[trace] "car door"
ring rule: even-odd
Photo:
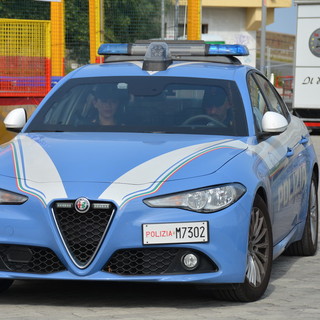
[[[259,139],[259,148],[263,150],[264,160],[267,164],[269,171],[269,181],[272,193],[271,206],[272,211],[271,216],[273,227],[273,235],[275,243],[281,241],[292,229],[297,222],[298,217],[302,207],[307,174],[305,146],[306,146],[308,137],[303,135],[302,127],[298,120],[291,116],[282,100],[268,80],[260,74],[253,72],[248,76],[248,82],[252,103],[254,117],[256,122],[257,134],[262,133],[262,117],[268,110],[282,114],[288,121],[288,127],[283,133]]]

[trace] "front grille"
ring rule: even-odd
[[[114,204],[103,202],[90,202],[90,209],[84,213],[79,213],[75,208],[75,201],[60,201],[53,204],[53,212],[57,226],[65,244],[68,252],[76,265],[81,268],[85,267],[91,262],[99,248],[102,241],[105,235],[115,209]]]
[[[48,248],[40,247],[28,246],[16,245],[0,244],[0,271],[32,273],[47,274],[62,271],[66,269],[52,250]]]
[[[125,249],[116,251],[105,265],[102,271],[123,275],[150,275],[173,274],[193,273],[216,272],[218,268],[215,263],[202,253],[195,250],[191,250],[184,248],[143,248],[139,249]],[[196,270],[190,271],[185,270],[182,266],[182,257],[187,253],[192,253],[196,253],[200,260],[199,266]]]

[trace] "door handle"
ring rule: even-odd
[[[306,144],[310,141],[309,140],[307,137],[303,136],[301,136],[301,139],[299,143],[302,144]]]
[[[288,146],[287,151],[287,152],[286,156],[289,157],[290,157],[294,155],[294,151],[293,148],[289,148]]]

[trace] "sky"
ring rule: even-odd
[[[274,23],[267,26],[267,31],[271,31],[276,32],[290,34],[296,34],[297,14],[297,6],[293,4],[292,7],[288,8],[276,8],[275,10],[275,14]]]

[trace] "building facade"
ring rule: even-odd
[[[256,41],[257,31],[261,28],[262,12],[262,0],[202,0],[201,17],[201,23],[202,27],[201,38],[206,41],[219,42],[232,44],[236,43],[246,45],[249,49],[250,55],[242,59],[242,62],[254,66],[256,65],[257,47],[257,39]],[[279,8],[290,7],[292,4],[292,0],[266,0],[267,14],[266,24],[270,24],[274,22],[274,12],[275,8]],[[187,30],[187,22],[186,7],[189,0],[179,0],[179,38],[186,38]],[[174,36],[174,30],[172,27],[172,22],[175,18],[170,15],[167,19],[166,39],[172,39]]]

